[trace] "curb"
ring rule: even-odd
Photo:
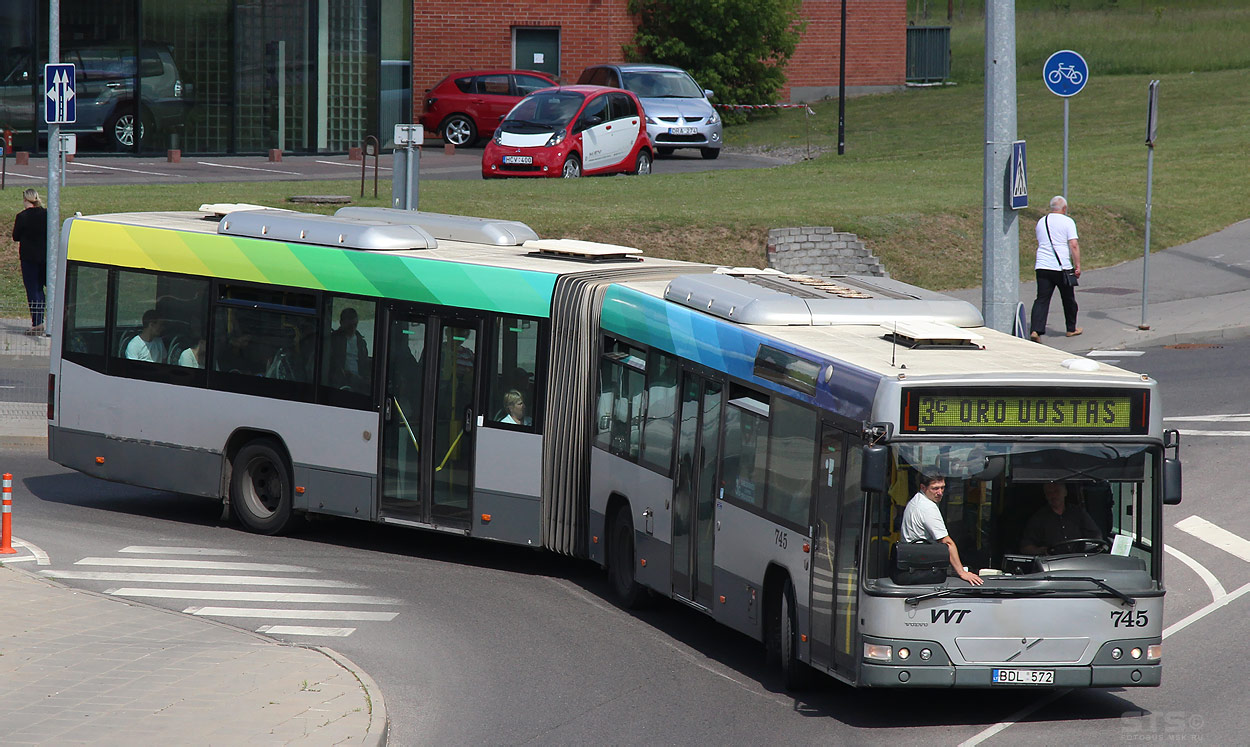
[[[310,650],[318,651],[347,671],[355,677],[364,691],[370,707],[370,724],[364,739],[364,744],[383,747],[387,744],[389,732],[389,716],[382,693],[374,680],[361,668],[341,653],[324,646],[308,646]]]

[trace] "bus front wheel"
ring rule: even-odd
[[[635,580],[635,556],[634,529],[629,508],[625,506],[616,511],[612,518],[609,542],[608,574],[612,590],[620,604],[627,609],[635,609],[643,606],[648,598],[648,591]]]
[[[232,463],[231,488],[231,504],[241,524],[250,532],[271,535],[282,532],[290,519],[292,508],[292,481],[289,468],[276,442],[268,439],[259,439],[249,443],[239,450]]]

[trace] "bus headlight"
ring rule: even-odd
[[[898,658],[906,660],[905,659],[909,658],[911,652],[907,647],[903,647],[898,650]]]
[[[1147,647],[1146,659],[1151,660],[1160,660],[1162,653],[1162,644],[1152,644]]]
[[[1142,649],[1139,647],[1135,647],[1130,650],[1130,654],[1131,658],[1136,659],[1140,659],[1143,653]]]
[[[873,644],[865,642],[864,645],[864,658],[869,660],[884,661],[890,661],[892,657],[892,647],[888,645]]]

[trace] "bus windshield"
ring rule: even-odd
[[[1155,475],[1162,456],[1158,447],[1143,444],[1030,442],[1026,443],[969,442],[949,443],[894,443],[890,490],[875,496],[870,512],[869,578],[888,578],[897,567],[890,552],[901,538],[904,510],[913,496],[921,495],[920,475],[945,477],[946,489],[938,504],[948,534],[955,542],[963,565],[985,577],[1034,575],[1053,568],[1137,570],[1159,579],[1161,545],[1156,542]]]

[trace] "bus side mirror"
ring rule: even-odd
[[[883,493],[889,489],[889,448],[881,445],[865,445],[862,450],[861,481],[861,489],[867,492]]]
[[[1176,505],[1181,503],[1182,497],[1182,468],[1181,461],[1177,458],[1165,458],[1163,465],[1163,504],[1168,505]]]

